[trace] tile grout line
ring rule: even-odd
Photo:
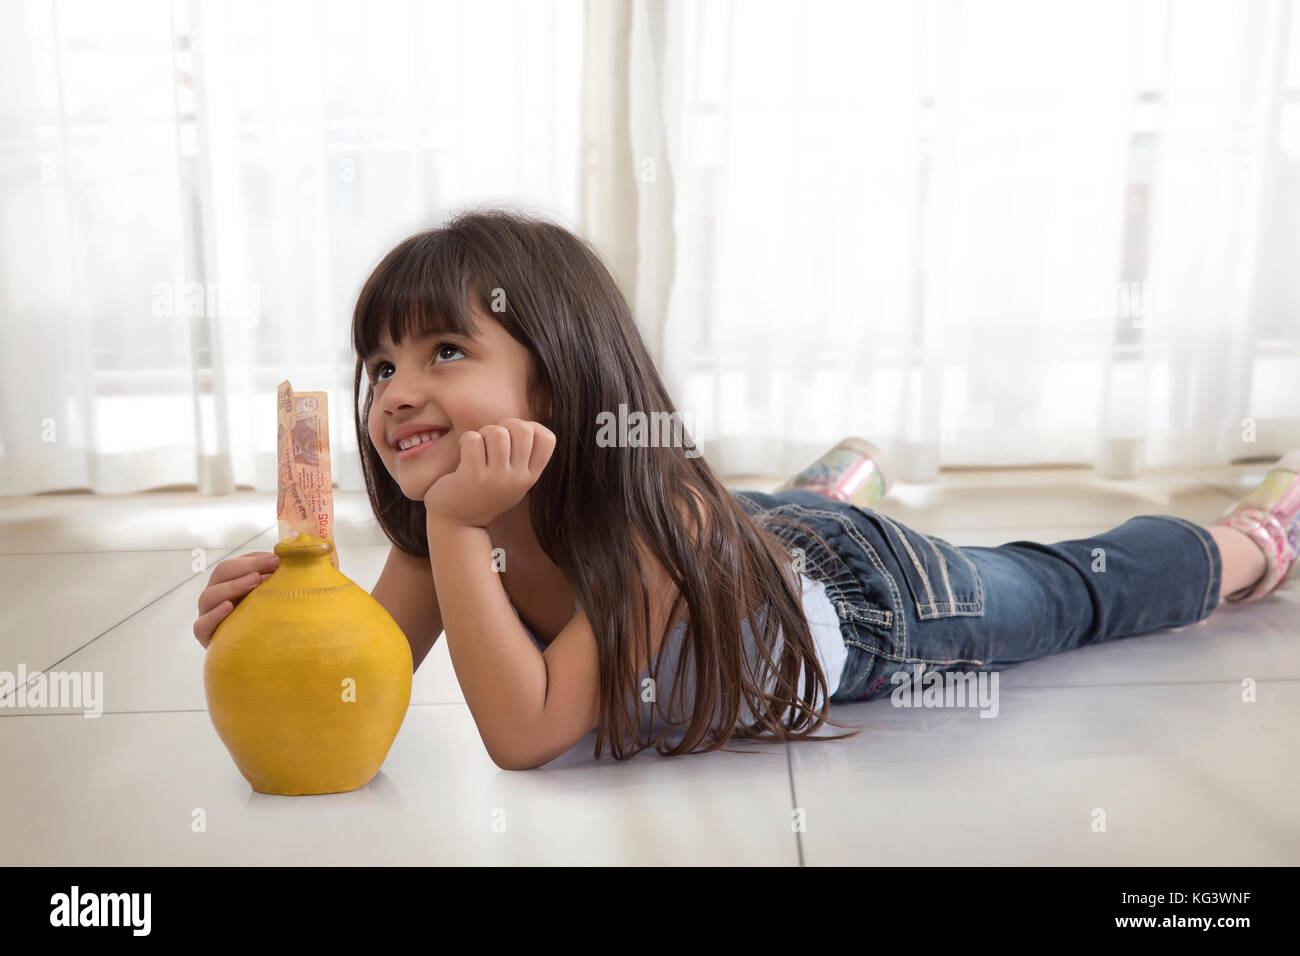
[[[34,680],[71,657],[146,609],[189,582],[195,575],[184,579],[138,608],[73,650],[51,664],[33,673],[24,684],[24,688]],[[245,546],[277,526],[272,525],[233,548],[219,559],[218,563],[240,548]],[[8,695],[4,698],[0,698],[0,706],[7,706]],[[11,694],[16,694],[21,688],[15,687]]]
[[[799,810],[795,777],[790,743],[787,740],[784,744],[787,761],[788,780],[791,804],[792,814]],[[806,866],[804,857],[801,832],[800,828],[795,828],[794,833],[796,847],[797,867],[802,868]]]

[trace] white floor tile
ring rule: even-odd
[[[212,728],[205,712],[111,715],[92,720],[77,716],[23,716],[0,719],[0,748],[14,772],[0,774],[0,845],[7,865],[547,865],[667,864],[797,865],[797,844],[791,832],[788,762],[780,746],[764,754],[713,754],[684,761],[645,752],[624,763],[592,759],[589,744],[538,770],[522,773],[500,771],[488,758],[465,705],[411,706],[382,769],[368,785],[352,793],[289,797],[252,792]],[[197,810],[205,816],[206,832],[192,832]]]
[[[190,552],[160,550],[124,553],[104,552],[0,555],[0,655],[0,670],[16,672],[20,663],[30,672],[48,667],[128,620],[182,585],[192,575]]]
[[[1294,795],[1300,785],[1296,729],[1300,721],[1300,682],[1260,680],[1255,703],[1244,703],[1235,682],[1012,690],[1000,686],[998,716],[982,718],[975,709],[898,709],[887,699],[836,706],[835,716],[865,725],[858,738],[792,747],[796,800],[807,816],[802,851],[807,865],[1294,865],[1300,856]],[[1105,812],[1105,833],[1091,829],[1097,808]]]

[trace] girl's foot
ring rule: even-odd
[[[827,497],[866,508],[874,508],[887,493],[889,486],[882,464],[886,455],[876,446],[860,438],[851,437],[843,440],[778,488],[777,492],[794,489],[802,489],[815,491]]]
[[[1225,602],[1236,603],[1256,600],[1270,594],[1286,581],[1294,568],[1300,549],[1300,448],[1285,455],[1274,464],[1260,485],[1248,495],[1227,509],[1222,518],[1213,525],[1235,528],[1250,537],[1261,549],[1265,557],[1266,570],[1258,582],[1224,597]]]

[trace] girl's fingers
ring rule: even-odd
[[[209,610],[201,614],[194,624],[195,636],[205,648],[220,621],[226,617],[242,597],[269,578],[271,573],[254,572],[249,575],[221,586],[221,590],[208,589],[201,597],[201,604],[220,598],[217,604]]]
[[[547,428],[540,424],[535,424],[533,430],[533,438],[531,454],[528,460],[527,465],[530,474],[539,474],[545,467],[553,453],[557,437]]]
[[[233,604],[260,583],[260,575],[256,572],[252,572],[248,575],[208,588],[200,595],[199,610],[201,614],[208,613],[227,600]]]
[[[481,430],[486,454],[485,463],[488,468],[509,466],[510,459],[511,433],[504,427],[496,424],[484,426]]]
[[[206,614],[226,600],[235,601],[269,577],[269,572],[253,570],[239,577],[209,586],[199,595],[198,608],[200,614]]]
[[[274,553],[256,552],[236,558],[228,559],[219,563],[214,569],[209,581],[209,588],[244,576],[253,571],[273,570],[278,566],[279,558]]]
[[[509,464],[512,470],[527,472],[534,442],[534,428],[531,424],[518,419],[510,419],[509,433],[510,439],[510,453]]]
[[[486,441],[483,435],[477,431],[467,431],[461,434],[460,447],[460,465],[464,466],[473,475],[478,475],[487,464]]]
[[[217,627],[224,618],[233,608],[233,604],[227,601],[223,601],[213,609],[199,617],[194,624],[193,630],[196,638],[203,647],[207,648]]]
[[[214,570],[209,586],[200,594],[198,601],[199,616],[193,626],[193,631],[202,646],[206,648],[217,627],[240,600],[256,587],[267,580],[278,566],[280,558],[272,552],[252,552],[246,555],[219,563]]]

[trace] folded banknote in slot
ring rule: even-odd
[[[278,541],[291,540],[302,532],[333,543],[332,483],[326,391],[294,391],[287,380],[278,385],[277,399],[278,514]],[[335,547],[329,553],[333,568],[340,569]]]

